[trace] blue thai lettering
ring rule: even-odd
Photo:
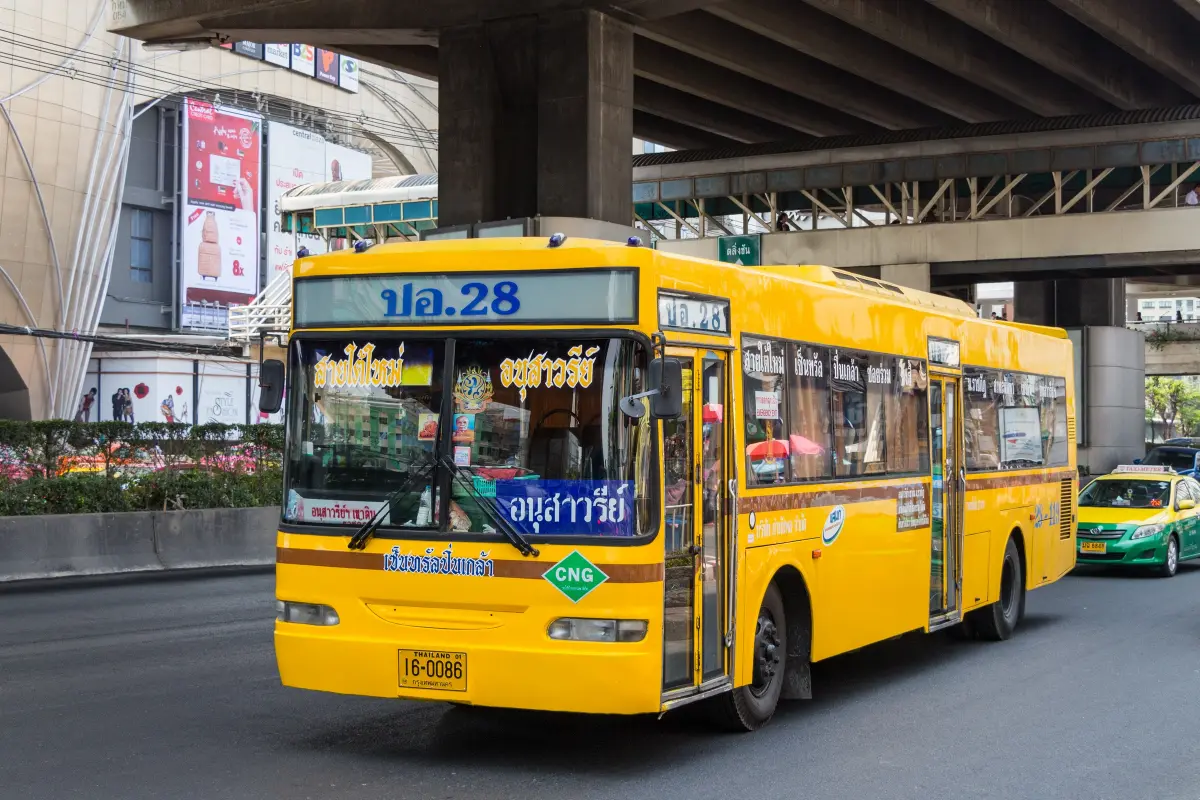
[[[489,551],[481,551],[478,557],[458,557],[453,555],[453,545],[449,544],[440,556],[435,554],[434,548],[426,548],[424,555],[408,554],[402,553],[400,546],[393,546],[391,550],[384,555],[384,571],[413,574],[448,575],[457,575],[479,577],[494,577],[494,562],[490,557]]]
[[[416,293],[415,305],[415,315],[421,317],[434,317],[441,316],[443,312],[443,298],[440,290],[431,288],[427,288],[421,290]]]

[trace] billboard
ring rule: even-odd
[[[239,41],[234,44],[233,50],[242,55],[255,59],[262,60],[264,53],[264,45],[246,41]]]
[[[340,63],[340,79],[339,84],[341,88],[351,92],[359,92],[359,63],[356,59],[342,55]]]
[[[264,57],[267,62],[287,68],[289,68],[291,63],[291,45],[284,43],[269,43],[264,45]]]
[[[339,55],[332,51],[316,48],[316,72],[315,76],[318,80],[335,85],[339,84],[340,73]]]
[[[261,118],[246,112],[220,107],[188,97],[183,122],[183,202],[180,240],[180,327],[222,330],[227,326],[227,306],[248,303],[259,291],[259,200],[261,188]]]
[[[310,77],[315,77],[315,49],[312,45],[298,44],[291,44],[291,68]]]
[[[303,184],[340,180],[368,179],[372,177],[372,160],[370,155],[326,141],[319,133],[274,122],[268,122],[267,208],[273,216],[267,237],[267,283],[291,265],[300,246],[307,247],[313,255],[326,252],[325,242],[318,236],[281,231],[279,216],[279,200],[289,190]]]

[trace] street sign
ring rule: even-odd
[[[574,603],[576,603],[608,579],[607,575],[576,550],[558,562],[543,574],[544,578]]]
[[[761,265],[760,254],[760,235],[744,235],[722,237],[718,238],[718,259],[722,262],[746,266],[757,266]]]

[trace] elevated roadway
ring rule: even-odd
[[[596,9],[633,28],[632,61],[634,128],[639,136],[679,147],[691,147],[1169,106],[1200,99],[1200,2],[1193,0],[817,0],[526,0],[519,2],[372,0],[122,0],[113,3],[109,28],[138,39],[159,41],[219,36],[257,41],[305,42],[352,53],[374,63],[442,79],[453,66],[439,50],[445,31],[487,24],[489,45],[499,54],[514,45],[512,20]]]
[[[624,719],[482,712],[428,704],[322,695],[280,687],[271,642],[274,579],[269,575],[121,584],[0,595],[0,785],[3,796],[33,800],[86,797],[90,800],[308,798],[322,800],[394,797],[555,800],[623,797],[698,800],[762,795],[764,787],[787,787],[792,796],[925,800],[932,795],[1013,800],[1056,798],[1144,798],[1187,800],[1200,796],[1200,780],[1192,764],[1200,723],[1187,699],[1194,686],[1196,622],[1191,611],[1200,603],[1200,569],[1184,564],[1172,581],[1122,575],[1071,577],[1029,596],[1027,616],[1015,638],[1003,644],[957,643],[939,636],[901,639],[816,666],[815,701],[785,705],[769,727],[748,737],[715,734],[693,717]]]

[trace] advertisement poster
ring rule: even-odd
[[[262,123],[258,116],[187,98],[183,126],[183,172],[184,198],[181,235],[180,324],[184,328],[225,329],[228,305],[248,303],[259,291],[259,206]]]
[[[359,63],[356,59],[342,55],[340,61],[340,79],[339,84],[341,88],[351,92],[359,92],[359,72],[360,68]]]
[[[312,45],[298,44],[291,44],[291,68],[310,77],[315,77],[315,49]]]
[[[291,45],[284,43],[271,43],[264,45],[264,57],[267,62],[287,68],[291,65]]]
[[[264,48],[262,44],[244,41],[239,41],[234,44],[234,51],[242,55],[255,59],[262,60],[264,52]]]
[[[1000,420],[1002,429],[1001,444],[1001,462],[1006,463],[1016,461],[1026,461],[1039,464],[1043,462],[1043,458],[1039,409],[1035,407],[1008,407],[1000,409]]]
[[[277,275],[290,267],[299,246],[307,247],[312,254],[326,252],[324,242],[318,235],[282,232],[279,211],[279,201],[286,192],[300,185],[325,181],[325,140],[318,133],[273,122],[268,122],[268,137],[267,209],[272,214],[267,237],[266,282],[270,282]]]
[[[315,77],[319,80],[335,85],[339,84],[340,71],[339,55],[332,51],[316,48],[316,72]]]
[[[300,185],[336,180],[358,180],[371,178],[373,165],[370,155],[328,142],[318,133],[270,121],[267,128],[268,138],[267,209],[272,214],[267,237],[267,283],[292,265],[297,248],[304,246],[314,255],[326,252],[327,248],[323,239],[316,235],[282,231],[279,213],[279,200],[288,191]]]

